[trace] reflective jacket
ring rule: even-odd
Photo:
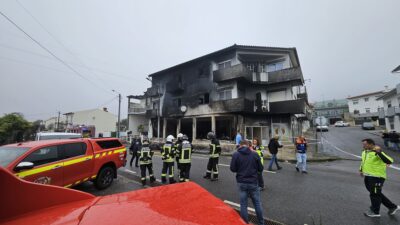
[[[360,171],[366,176],[378,177],[386,179],[386,171],[387,165],[393,163],[393,159],[387,155],[383,152],[376,153],[378,152],[370,150],[365,150],[365,148],[362,153],[362,160],[360,168]]]
[[[179,163],[182,164],[187,163],[191,163],[192,146],[189,141],[184,141],[178,146],[177,151],[178,156],[179,154]]]
[[[152,150],[150,149],[149,144],[143,144],[141,149],[137,152],[137,154],[139,157],[139,165],[145,165],[152,164],[152,158],[153,154],[154,154]]]
[[[161,151],[162,158],[163,162],[174,162],[175,153],[175,149],[173,143],[169,142],[165,143]]]
[[[220,144],[218,139],[213,139],[211,140],[210,149],[210,153],[209,151],[210,158],[218,158],[221,152],[221,149]]]
[[[264,156],[263,152],[264,150],[264,146],[254,146],[254,148],[257,153],[260,157],[261,161],[261,164],[264,165]]]

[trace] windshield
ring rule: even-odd
[[[373,124],[369,122],[365,122],[364,125],[365,126],[373,126]]]
[[[25,147],[0,147],[0,165],[1,167],[5,167],[9,165],[10,163],[23,154],[29,150],[29,148]]]
[[[39,140],[45,140],[62,139],[66,139],[79,138],[82,136],[79,134],[73,134],[69,135],[44,135],[39,137]]]

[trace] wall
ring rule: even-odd
[[[117,116],[99,109],[95,109],[93,110],[89,110],[77,112],[74,112],[73,118],[72,119],[72,123],[75,125],[87,125],[85,126],[91,125],[95,126],[96,130],[95,136],[97,137],[99,133],[102,133],[116,131]]]
[[[370,108],[370,111],[371,113],[378,112],[378,108],[382,108],[383,106],[383,100],[377,100],[375,99],[381,95],[370,95],[368,96],[364,96],[360,98],[353,99],[349,99],[348,101],[349,111],[350,113],[354,113],[354,110],[357,110],[361,113],[359,114],[366,113],[366,108]],[[353,101],[358,100],[358,104],[355,105],[354,106]],[[366,103],[365,98],[368,98],[368,100]]]
[[[134,135],[139,134],[138,130],[137,129],[139,125],[143,125],[145,133],[146,132],[148,131],[148,120],[145,115],[136,115],[130,114],[129,116],[128,114],[129,130],[133,132],[131,133]]]

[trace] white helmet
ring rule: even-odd
[[[183,135],[184,134],[180,133],[177,135],[178,140],[181,139],[182,139]]]
[[[171,142],[175,139],[173,135],[168,135],[166,139],[167,142]]]

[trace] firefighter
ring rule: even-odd
[[[167,174],[168,172],[169,182],[170,184],[175,183],[174,176],[174,166],[175,148],[173,142],[174,138],[173,135],[168,135],[166,139],[166,143],[163,146],[161,152],[163,163],[161,178],[163,185],[167,182],[166,176],[167,178]]]
[[[207,171],[205,176],[203,177],[206,179],[211,179],[211,181],[217,181],[218,179],[218,163],[221,150],[220,144],[218,139],[216,139],[215,135],[212,131],[207,134],[207,138],[211,141],[210,146],[209,160],[207,166]]]
[[[132,167],[133,162],[136,157],[135,163],[135,167],[139,167],[138,164],[138,159],[137,152],[141,147],[142,144],[140,139],[141,138],[136,135],[132,142],[131,146],[130,147],[130,153],[132,156],[131,160],[130,161],[130,167]]]
[[[183,135],[182,139],[182,143],[177,147],[177,154],[179,157],[180,176],[179,181],[182,182],[188,182],[189,180],[191,164],[191,158],[192,150],[193,148],[186,135]]]
[[[142,145],[141,149],[137,152],[137,154],[139,158],[139,164],[141,172],[141,181],[143,186],[146,185],[146,169],[148,169],[150,179],[150,183],[153,183],[155,180],[152,167],[152,157],[154,153],[153,152],[150,148],[150,144],[148,138],[144,137],[142,141]]]
[[[176,150],[178,146],[182,143],[182,139],[183,135],[184,134],[180,133],[177,136],[177,141],[176,141],[174,146],[175,150]],[[176,156],[176,160],[178,171],[178,178],[180,175],[180,169],[179,160],[179,156],[178,154],[174,155]]]

